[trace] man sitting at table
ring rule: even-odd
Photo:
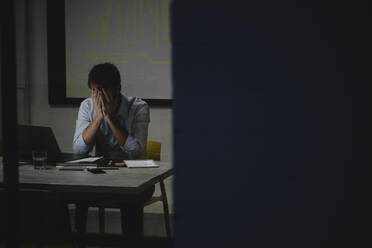
[[[73,142],[73,152],[81,154],[86,154],[91,151],[95,144],[96,150],[96,155],[110,158],[121,159],[141,159],[146,158],[146,149],[149,120],[149,108],[146,102],[138,98],[134,97],[126,96],[120,93],[121,89],[121,78],[118,69],[113,64],[107,63],[95,65],[88,74],[88,86],[91,92],[91,97],[87,98],[81,103],[78,115]],[[142,223],[138,223],[142,220],[142,207],[144,202],[150,199],[154,191],[154,187],[151,187],[134,199],[132,204],[126,204],[121,207],[122,223],[122,227],[123,233],[138,234],[142,233]],[[89,203],[79,203],[76,210],[77,218],[77,229],[81,232],[85,232],[88,207]]]

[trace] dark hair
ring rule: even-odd
[[[114,65],[110,63],[104,63],[102,64],[98,64],[94,66],[93,67],[90,71],[88,77],[88,85],[89,89],[92,83],[103,88],[110,88],[114,87],[121,86],[121,80],[120,73],[115,65]]]

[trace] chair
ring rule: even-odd
[[[147,144],[147,158],[150,159],[157,161],[160,161],[161,145],[161,143],[156,141],[148,141]]]
[[[162,179],[160,182],[161,195],[159,196],[153,196],[152,199],[145,203],[144,206],[147,206],[160,201],[163,203],[164,217],[165,224],[167,237],[171,239],[170,218],[170,217],[167,197],[164,182]],[[147,144],[147,158],[150,159],[157,161],[160,161],[161,147],[161,143],[156,141],[148,141]],[[102,235],[104,232],[104,224],[105,222],[104,207],[99,207],[99,231]]]

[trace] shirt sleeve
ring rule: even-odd
[[[72,146],[73,152],[79,154],[83,154],[87,153],[91,150],[93,146],[91,145],[87,145],[83,139],[82,135],[86,128],[90,125],[91,121],[91,118],[89,112],[89,106],[87,101],[83,101],[79,109],[78,115],[78,119],[76,120],[76,124],[73,142]]]
[[[146,158],[146,152],[148,132],[148,128],[150,120],[149,112],[149,108],[146,103],[141,105],[135,115],[131,130],[128,130],[128,136],[125,143],[121,148],[128,156],[129,159],[142,159]]]

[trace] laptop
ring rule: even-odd
[[[51,127],[18,125],[18,150],[19,162],[27,163],[32,162],[32,151],[47,151],[48,164],[52,164],[61,163],[69,161],[83,158],[88,157],[88,154],[84,154],[62,153],[52,130]]]

